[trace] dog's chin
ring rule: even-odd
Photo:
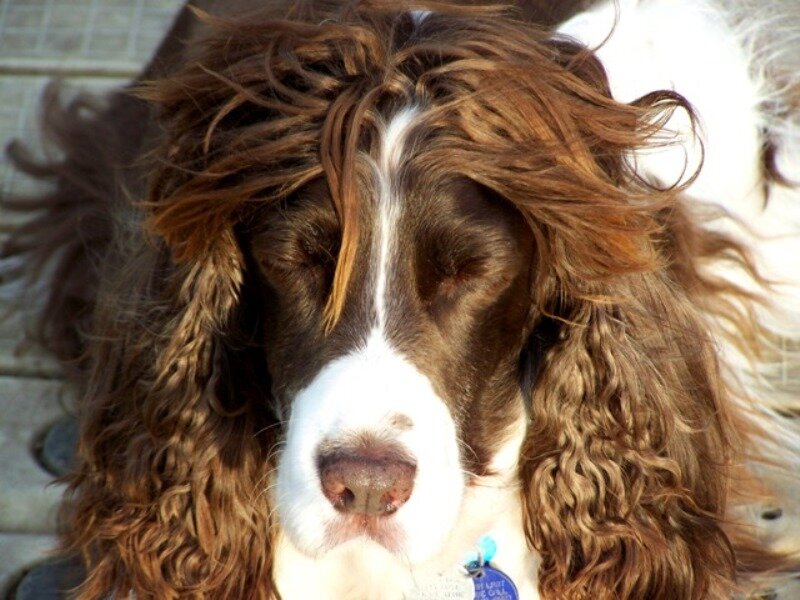
[[[392,557],[408,566],[425,564],[438,554],[447,536],[444,532],[442,537],[413,529],[409,531],[395,516],[385,517],[378,517],[363,515],[337,515],[317,528],[320,535],[305,539],[291,528],[283,530],[296,550],[309,558],[317,560],[351,551],[377,553],[387,558]]]
[[[370,541],[382,547],[392,554],[401,555],[405,554],[405,547],[406,537],[402,530],[397,524],[392,517],[378,517],[366,515],[342,515],[327,525],[325,533],[325,550],[329,551],[353,540],[359,540]]]

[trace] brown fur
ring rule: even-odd
[[[581,598],[681,599],[729,597],[746,570],[784,564],[727,521],[736,478],[744,460],[758,460],[759,442],[767,436],[749,422],[721,375],[709,329],[711,315],[729,321],[742,342],[756,349],[763,333],[735,300],[756,301],[737,288],[702,274],[702,261],[730,260],[753,272],[744,248],[710,231],[681,202],[681,188],[660,189],[637,178],[623,158],[634,150],[662,142],[658,132],[672,110],[690,110],[679,96],[660,91],[627,106],[610,99],[604,72],[592,54],[497,9],[429,5],[439,13],[412,33],[410,20],[384,4],[355,6],[295,6],[288,20],[222,20],[201,16],[216,32],[169,78],[144,85],[137,93],[157,108],[161,125],[143,202],[114,209],[115,165],[130,166],[146,141],[122,137],[115,110],[122,105],[143,120],[148,110],[142,101],[118,94],[108,109],[97,109],[87,122],[70,108],[60,121],[71,125],[56,139],[67,151],[67,160],[42,174],[57,176],[59,190],[39,203],[47,209],[44,247],[32,238],[35,228],[22,229],[6,249],[7,254],[30,254],[34,270],[57,249],[59,265],[41,335],[62,359],[76,359],[86,381],[79,469],[71,479],[65,548],[82,553],[89,574],[78,596],[86,600],[135,591],[137,598],[272,598],[272,508],[262,490],[269,479],[281,433],[266,402],[269,382],[251,375],[264,366],[252,334],[256,311],[248,299],[248,274],[236,228],[316,179],[326,181],[343,232],[326,311],[326,327],[334,330],[345,307],[358,249],[358,152],[374,145],[380,111],[415,100],[425,102],[426,133],[413,160],[423,172],[457,173],[485,187],[520,211],[535,244],[529,323],[519,325],[532,339],[530,423],[519,471],[528,542],[542,557],[539,578],[542,599]],[[138,199],[142,166],[128,170],[128,192]],[[103,148],[88,145],[87,128],[104,127]],[[98,228],[81,219],[85,210],[103,220]],[[108,256],[101,267],[87,262],[94,254]],[[68,228],[97,235],[70,239]],[[122,224],[109,226],[112,211]]]

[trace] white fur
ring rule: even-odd
[[[287,438],[280,465],[276,491],[281,520],[287,534],[300,549],[311,555],[318,555],[330,549],[325,537],[326,526],[341,517],[322,494],[316,464],[317,449],[322,442],[344,440],[352,434],[369,433],[391,438],[403,446],[418,463],[413,495],[390,519],[403,531],[401,555],[413,563],[426,559],[439,548],[453,526],[461,500],[464,480],[460,467],[455,425],[446,407],[433,390],[429,380],[374,332],[365,347],[326,366],[306,389],[300,392],[294,400]],[[392,431],[391,418],[398,413],[408,417],[414,425],[406,431]]]
[[[785,90],[776,88],[768,74],[776,69],[770,61],[785,60],[786,47],[798,49],[797,33],[792,40],[785,30],[783,39],[768,38],[781,12],[798,22],[800,10],[787,13],[788,3],[773,0],[755,5],[747,0],[620,0],[616,12],[614,2],[605,2],[563,24],[560,31],[596,48],[608,74],[614,98],[628,102],[656,89],[673,89],[688,99],[700,118],[699,139],[704,150],[702,170],[687,192],[698,204],[720,206],[733,218],[721,218],[713,225],[733,235],[750,247],[761,273],[776,282],[772,307],[755,307],[763,324],[779,338],[800,339],[800,190],[771,184],[766,209],[761,159],[762,131],[769,131],[780,147],[777,161],[784,176],[800,182],[800,129],[796,115],[789,118],[767,108],[783,106],[781,95]],[[678,143],[669,148],[641,153],[634,158],[637,169],[647,177],[670,185],[693,174],[701,158],[701,145],[690,130],[686,114],[676,113],[667,126]],[[731,370],[730,377],[737,379],[763,401],[777,406],[788,400],[775,385],[778,369],[797,371],[797,356],[776,350],[779,365],[754,365],[720,334],[720,347]],[[745,274],[724,264],[708,265],[712,272],[758,293],[760,286]],[[713,323],[722,333],[726,324]],[[800,77],[792,75],[795,85]]]
[[[397,113],[383,129],[381,148],[381,154],[375,168],[378,187],[378,218],[377,222],[378,242],[378,263],[374,299],[378,328],[382,336],[386,325],[386,285],[389,272],[391,256],[394,245],[394,236],[396,223],[400,210],[400,202],[396,195],[396,183],[394,179],[401,161],[407,135],[419,111],[417,107],[409,107]]]
[[[414,22],[417,26],[425,20],[429,16],[432,14],[431,11],[425,10],[413,10],[409,12]]]
[[[719,12],[703,0],[621,0],[616,14],[614,2],[605,2],[565,23],[559,30],[579,39],[591,47],[600,46],[598,54],[608,74],[613,95],[618,101],[629,102],[655,90],[674,90],[686,97],[699,113],[706,153],[703,168],[690,190],[698,197],[712,201],[722,200],[732,207],[747,204],[748,195],[760,184],[758,134],[762,119],[758,106],[760,99],[758,90],[751,80],[747,58]],[[688,127],[685,113],[677,112],[667,126],[681,142],[669,148],[637,156],[637,167],[663,183],[671,184],[685,178],[696,170],[700,159],[700,148]]]
[[[517,586],[521,600],[538,600],[536,575],[539,556],[528,551],[520,525],[522,519],[516,472],[517,458],[525,430],[525,419],[521,399],[515,407],[519,412],[515,428],[499,441],[498,453],[490,468],[498,475],[481,478],[465,489],[455,526],[433,556],[415,565],[368,540],[358,539],[316,557],[299,551],[288,535],[281,535],[278,541],[275,570],[278,588],[286,600],[314,599],[319,600],[401,600],[418,583],[437,573],[459,567],[483,535],[490,534],[497,542],[498,550],[493,563],[510,576]],[[447,490],[443,485],[438,488],[441,494]]]

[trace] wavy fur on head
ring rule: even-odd
[[[145,101],[155,107],[160,123],[148,164],[124,157],[133,181],[148,181],[142,201],[120,208],[109,181],[101,193],[71,195],[70,176],[57,171],[59,190],[44,202],[51,212],[16,236],[6,251],[42,260],[63,244],[60,236],[41,246],[29,235],[65,206],[78,232],[87,230],[79,212],[90,209],[106,219],[79,259],[64,253],[52,288],[50,324],[68,316],[62,283],[81,270],[99,291],[88,301],[89,325],[44,329],[45,336],[69,358],[85,356],[80,466],[70,482],[66,547],[83,555],[88,575],[78,597],[190,598],[273,598],[274,539],[278,528],[269,491],[283,434],[257,332],[265,325],[254,290],[259,283],[246,258],[247,231],[268,205],[281,202],[313,180],[326,180],[343,234],[323,325],[333,331],[345,307],[359,245],[359,182],[385,116],[406,105],[419,106],[422,125],[408,160],[424,173],[459,174],[490,190],[522,214],[535,242],[529,323],[520,323],[519,336],[529,336],[519,378],[530,385],[529,423],[519,462],[519,486],[528,546],[540,554],[539,589],[542,598],[657,599],[723,598],[760,568],[789,568],[730,520],[729,508],[757,487],[746,465],[757,460],[768,437],[722,378],[708,322],[717,318],[733,324],[732,337],[757,344],[764,334],[748,309],[758,298],[702,270],[709,261],[729,261],[758,279],[743,247],[711,229],[684,203],[682,187],[656,188],[632,170],[630,158],[637,150],[667,143],[660,130],[674,110],[691,111],[679,95],[659,91],[628,105],[611,100],[603,69],[589,51],[532,26],[507,9],[425,4],[435,12],[418,24],[392,7],[364,2],[349,7],[295,5],[284,18],[203,19],[213,30],[177,71],[120,101],[145,114]],[[113,110],[97,109],[94,119],[112,124]],[[85,256],[106,256],[104,264],[85,267]]]

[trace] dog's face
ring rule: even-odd
[[[359,207],[359,239],[352,277],[341,316],[332,331],[325,332],[324,310],[333,278],[342,232],[324,179],[305,186],[288,200],[263,212],[249,235],[249,251],[261,283],[265,316],[263,339],[274,399],[285,422],[286,445],[280,456],[275,495],[281,524],[299,549],[315,556],[355,537],[365,536],[412,561],[424,560],[439,549],[456,521],[466,487],[498,466],[491,464],[502,440],[507,440],[522,412],[518,363],[529,320],[533,238],[516,208],[464,177],[432,177],[409,160],[416,135],[414,114],[406,110],[386,118],[377,152],[360,156]]]
[[[210,239],[226,257],[237,255],[224,247],[227,233],[213,234],[213,221],[235,230],[248,288],[257,288],[258,331],[252,340],[269,376],[267,395],[280,422],[277,471],[266,478],[280,527],[299,550],[315,557],[356,538],[369,540],[414,563],[432,558],[449,542],[460,513],[474,518],[476,489],[487,488],[487,476],[513,493],[527,420],[523,398],[530,390],[528,376],[536,367],[520,356],[544,314],[573,293],[568,282],[639,264],[645,242],[630,242],[624,228],[638,226],[641,216],[593,209],[594,200],[622,196],[614,184],[622,164],[612,144],[597,151],[596,123],[610,127],[635,123],[635,114],[601,110],[595,120],[574,117],[588,106],[609,102],[594,88],[605,80],[593,61],[575,61],[578,72],[561,71],[562,49],[556,41],[531,46],[528,34],[511,26],[496,32],[489,20],[431,16],[420,22],[407,15],[373,15],[375,30],[333,26],[286,34],[265,63],[252,61],[265,49],[209,44],[207,60],[226,63],[224,79],[249,83],[255,91],[231,94],[226,84],[205,96],[213,107],[185,103],[185,88],[175,88],[178,105],[217,116],[199,141],[190,116],[173,119],[177,152],[188,165],[167,189],[153,188],[170,206],[156,217],[168,240],[203,247]],[[180,183],[185,174],[212,161],[220,174]],[[221,86],[204,71],[195,85]],[[208,224],[189,230],[194,217]]]

